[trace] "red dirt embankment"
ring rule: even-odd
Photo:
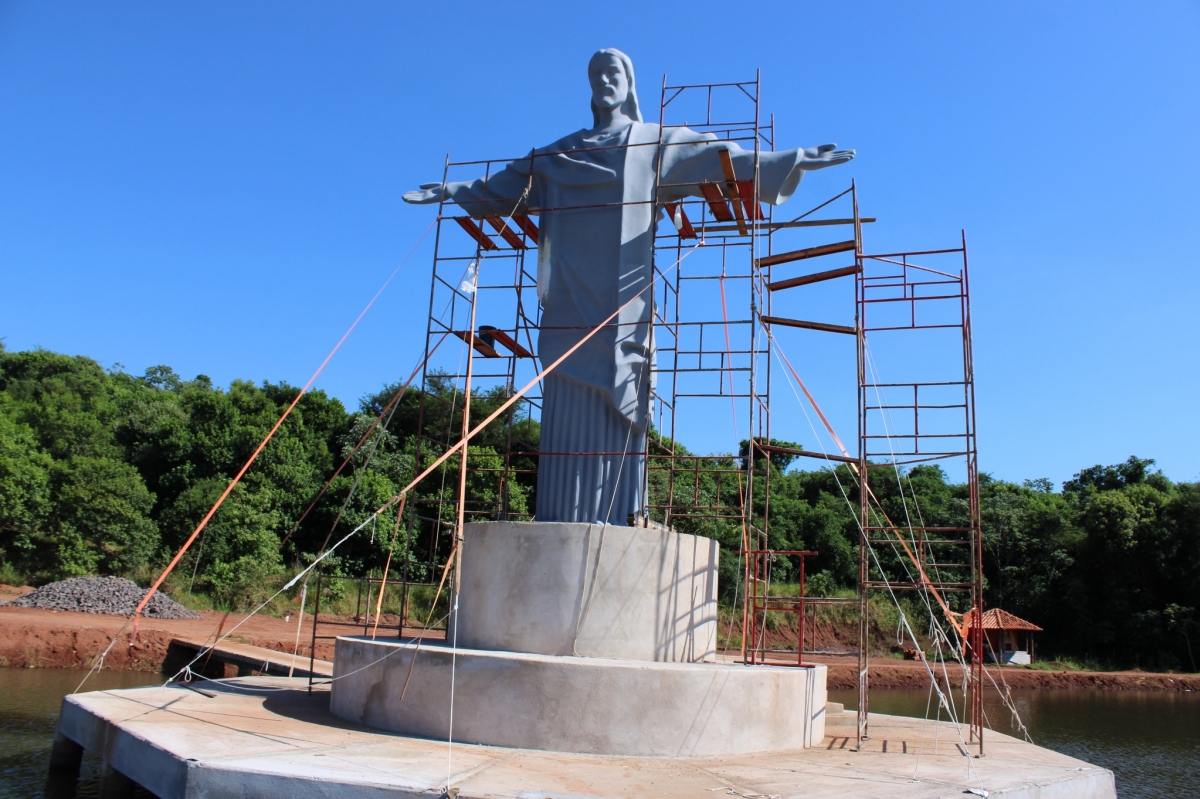
[[[1118,690],[1200,691],[1200,674],[1155,673],[1138,671],[1106,672],[1082,671],[1057,671],[1018,667],[999,667],[990,664],[987,669],[997,685],[1018,689],[1041,688],[1064,688]],[[878,658],[872,658],[870,662],[870,683],[872,687],[889,688],[927,688],[929,684],[928,671],[921,662]],[[831,689],[851,689],[857,686],[857,657],[814,656],[805,660],[828,665],[827,687]],[[957,679],[962,671],[956,667],[948,669],[952,681]]]
[[[0,666],[62,668],[89,668],[126,622],[125,617],[0,606]],[[126,628],[106,658],[105,668],[120,671],[157,671],[161,669],[170,641],[177,636],[203,640],[214,637],[225,613],[203,612],[203,618],[196,620],[165,620],[142,618],[137,642],[130,647],[130,629]],[[297,620],[294,615],[289,623],[279,618],[257,616],[246,621],[230,636],[233,640],[291,653],[296,641]],[[311,639],[311,617],[306,616],[300,638],[300,654],[308,656]],[[318,641],[317,658],[332,659],[333,641]],[[246,617],[231,613],[223,625],[227,633]]]
[[[89,668],[125,623],[124,617],[8,607],[0,607],[0,667]],[[1171,674],[1134,671],[1118,672],[1058,671],[990,666],[989,670],[997,683],[1015,688],[1080,688],[1087,689],[1200,691],[1200,674]],[[105,669],[126,671],[160,671],[169,644],[174,637],[209,639],[214,637],[226,614],[208,611],[198,620],[142,619],[137,643],[130,647],[128,628],[106,658]],[[289,623],[279,618],[259,616],[248,619],[232,634],[231,639],[284,652],[292,652],[296,637],[296,616]],[[929,674],[919,661],[904,661],[879,657],[871,660],[871,686],[879,688],[927,688]],[[856,687],[856,657],[819,655],[805,658],[828,665],[828,687],[835,690]],[[308,655],[311,636],[311,617],[306,616],[300,639],[300,655]],[[318,641],[317,658],[332,659],[333,641]],[[231,613],[223,623],[226,634],[246,617]],[[322,616],[322,633],[335,631],[325,629]]]

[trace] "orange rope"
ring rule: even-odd
[[[136,640],[140,616],[146,605],[224,502],[259,455],[340,348],[424,239],[436,223],[436,219],[425,232],[410,252],[393,271],[323,361],[223,492],[137,606],[133,615],[133,627],[130,640],[131,646]]]
[[[326,492],[333,482],[340,474],[397,401],[401,398],[418,373],[450,333],[446,331],[427,355],[416,367],[408,379],[392,398],[363,435],[350,453],[329,479],[289,532],[280,543],[280,551]]]
[[[922,582],[932,594],[951,624],[962,638],[966,638],[965,628],[956,621],[955,617],[960,615],[951,610],[927,575],[922,565],[910,548],[897,526],[892,522],[883,509],[882,505],[871,489],[866,474],[860,474],[857,464],[850,463],[850,468],[859,478],[860,486],[875,503],[877,508],[906,554],[917,570]],[[848,452],[790,362],[777,344],[776,350],[797,382],[833,439],[846,457],[850,457]],[[865,547],[867,534],[863,531]]]
[[[590,329],[588,333],[562,355],[536,375],[522,388],[490,414],[463,438],[451,447],[403,489],[376,510],[377,515],[392,506],[443,463],[468,444],[470,440],[506,411],[546,376],[616,318],[627,307],[639,298],[656,283],[659,277],[654,277],[649,284],[623,304],[601,323]],[[701,241],[677,261],[676,265],[702,244]]]
[[[793,377],[797,382],[832,438],[839,448],[845,457],[850,457],[849,453],[825,416],[790,362],[776,343],[776,351],[787,366]],[[851,466],[857,474],[857,469],[853,463]]]
[[[397,511],[396,522],[385,565],[382,576],[379,594],[376,607],[374,626],[372,630],[372,641],[375,638],[379,622],[384,593],[393,552],[406,502],[406,497],[401,503]],[[403,628],[403,606],[401,610],[400,631],[401,636]],[[407,536],[406,538],[406,554],[407,552]]]

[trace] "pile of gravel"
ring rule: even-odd
[[[12,606],[31,608],[130,616],[147,592],[131,580],[115,577],[77,577],[45,585],[11,602]],[[187,609],[161,592],[156,592],[143,610],[143,616],[164,619],[197,619],[202,617],[199,613]]]

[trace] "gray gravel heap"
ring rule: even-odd
[[[86,612],[128,616],[132,614],[147,592],[131,580],[115,577],[77,577],[45,585],[11,602],[12,606],[63,611]],[[143,611],[143,616],[164,619],[199,619],[201,615],[184,607],[159,591],[155,593]]]

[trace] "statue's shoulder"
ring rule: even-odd
[[[683,143],[720,141],[714,134],[698,132],[686,127],[673,127],[665,128],[662,135],[662,140],[667,143],[678,144]]]
[[[588,129],[581,129],[564,136],[546,146],[535,148],[534,153],[537,155],[542,155],[559,153],[581,148],[585,146],[584,140],[588,132]]]

